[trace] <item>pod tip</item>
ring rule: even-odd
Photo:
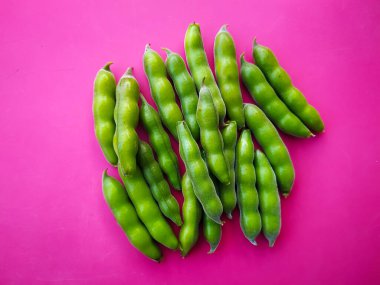
[[[273,248],[271,247],[273,247],[275,243],[275,239],[272,240],[272,239],[267,240],[269,241],[269,247]]]
[[[251,243],[252,244],[255,246],[257,246],[257,242],[253,239],[249,239],[249,240]]]
[[[232,213],[226,213],[227,218],[231,220],[232,220]]]
[[[257,42],[257,40],[255,36],[253,40],[253,45],[254,47],[258,45]]]
[[[103,69],[109,71],[110,71],[110,66],[114,63],[110,61],[111,62],[107,62],[104,66]]]
[[[147,43],[145,47],[145,52],[146,52],[151,49],[151,43]]]
[[[209,249],[208,254],[213,254],[216,250],[218,246],[219,242],[218,244],[210,244],[210,251]]]
[[[224,24],[220,29],[219,32],[227,32],[227,29],[229,25],[228,24]]]
[[[128,67],[125,73],[125,75],[132,75],[133,71],[133,67]]]
[[[161,49],[166,52],[167,55],[169,55],[173,52],[169,49],[164,47],[162,48]]]
[[[244,56],[245,58],[245,52],[244,52],[240,55],[240,59],[241,65],[246,62]]]

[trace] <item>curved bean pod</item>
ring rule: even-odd
[[[229,183],[230,177],[229,166],[224,154],[224,149],[222,136],[219,130],[218,121],[218,115],[212,97],[208,88],[203,84],[199,93],[198,107],[197,108],[196,117],[200,130],[200,138],[201,144],[206,154],[207,164],[212,174],[221,182],[225,184]]]
[[[307,101],[303,94],[295,87],[294,87],[288,74],[279,64],[273,52],[267,47],[257,44],[256,40],[255,38],[253,45],[253,54],[256,64],[262,71],[271,85],[292,112],[299,117],[306,126],[311,130],[318,133],[324,131],[324,124],[317,110],[311,105]]]
[[[250,130],[244,130],[241,134],[236,147],[236,169],[237,191],[238,201],[240,212],[240,226],[245,236],[252,244],[257,245],[255,239],[261,230],[261,221],[260,214],[258,209],[259,205],[259,200],[257,190],[255,185],[256,183],[256,176],[253,163],[254,159],[254,146],[252,140]]]
[[[290,194],[294,182],[295,176],[294,167],[287,149],[276,129],[271,122],[257,106],[250,104],[246,104],[244,109],[246,122],[247,125],[264,151],[274,170],[279,188],[282,194],[286,197]]]
[[[212,180],[211,180],[206,163],[202,158],[200,150],[197,143],[193,138],[189,129],[184,121],[182,121],[177,125],[177,129],[179,140],[179,145],[180,155],[185,165],[188,174],[191,180],[193,186],[194,192],[201,204],[205,213],[213,220],[221,225],[220,217],[223,211],[223,207],[219,198]]]
[[[209,88],[214,101],[214,103],[218,113],[219,121],[223,123],[226,112],[226,108],[217,85],[215,79],[208,62],[207,56],[204,49],[202,37],[199,24],[193,23],[189,25],[189,26],[186,32],[184,44],[185,48],[186,58],[192,75],[197,86],[198,90],[200,90],[203,80],[205,85]]]
[[[224,146],[224,154],[229,165],[230,173],[230,177],[229,184],[224,184],[220,183],[219,186],[220,191],[219,194],[223,207],[224,211],[229,219],[232,219],[232,213],[236,206],[237,198],[236,199],[235,168],[235,154],[237,138],[237,125],[235,121],[230,121],[232,122],[228,122],[221,132],[223,138]]]
[[[183,117],[180,109],[176,102],[175,98],[175,94],[172,86],[170,82],[167,77],[166,68],[164,62],[158,53],[150,48],[150,45],[147,45],[145,51],[143,59],[145,73],[149,82],[151,93],[154,100],[158,108],[158,110],[164,124],[175,138],[178,139],[176,131],[176,126],[177,122],[182,121]]]
[[[167,57],[165,62],[168,73],[173,82],[176,92],[180,100],[183,113],[186,122],[192,134],[193,138],[197,141],[199,140],[199,128],[198,124],[196,120],[196,112],[198,100],[198,96],[195,84],[193,79],[189,73],[187,69],[184,61],[180,55],[176,53],[172,52],[168,49],[164,48],[167,54]]]
[[[149,185],[154,198],[158,204],[162,212],[165,216],[171,220],[178,226],[182,225],[179,206],[177,201],[171,193],[170,188],[167,182],[164,178],[160,167],[157,161],[155,160],[153,152],[149,144],[141,140],[139,142],[139,149],[137,155],[138,164],[140,167],[146,180]]]
[[[240,129],[245,126],[245,121],[243,109],[243,103],[239,80],[239,73],[236,58],[236,51],[233,39],[227,29],[227,25],[224,25],[219,31],[216,36],[214,46],[215,70],[218,85],[227,110],[227,114],[230,120],[236,121],[238,128]]]
[[[241,54],[241,73],[242,81],[252,97],[274,124],[285,133],[293,136],[307,138],[313,135],[307,127],[302,123],[300,119],[291,112],[285,104],[278,96],[266,79],[264,75],[257,66],[244,60],[244,54]]]
[[[168,179],[173,186],[176,190],[180,190],[181,185],[179,167],[178,161],[177,157],[172,148],[170,140],[168,135],[163,127],[159,116],[155,109],[147,102],[145,98],[141,94],[141,101],[140,118],[149,137],[150,142],[157,156],[158,162],[163,172],[167,175]]]
[[[113,63],[107,63],[103,68],[99,70],[95,78],[94,84],[93,110],[95,133],[96,137],[106,159],[112,165],[117,166],[118,158],[113,147],[113,138],[115,131],[115,122],[113,116],[115,105],[115,95],[116,83],[114,75],[110,70],[110,65]]]
[[[116,109],[117,107],[116,118],[116,129],[114,143],[117,147],[116,152],[119,158],[119,163],[124,174],[129,175],[133,173],[136,169],[136,157],[138,149],[138,136],[136,130],[139,119],[139,111],[138,104],[140,91],[138,83],[132,73],[132,68],[128,68],[124,75],[120,79],[116,88],[117,100]]]
[[[103,173],[102,183],[103,195],[117,222],[120,226],[133,246],[147,257],[159,262],[163,258],[160,250],[152,239],[149,233],[138,217],[135,209],[128,197],[128,196],[124,188],[120,182],[107,174],[107,169]]]
[[[199,234],[199,225],[202,215],[202,208],[195,195],[190,177],[185,173],[182,178],[182,190],[184,198],[182,209],[183,221],[184,221],[183,225],[180,230],[179,237],[181,252],[182,256],[185,257],[198,240]]]
[[[151,235],[156,241],[171,249],[178,249],[178,241],[170,226],[162,215],[158,206],[153,198],[149,188],[145,181],[143,176],[139,167],[136,167],[136,171],[128,177],[123,174],[120,168],[118,170],[123,183],[140,219],[144,224]]]
[[[269,162],[264,153],[259,150],[256,150],[256,157],[254,163],[257,176],[257,180],[256,184],[259,195],[259,203],[262,225],[263,232],[271,247],[274,245],[275,241],[279,234],[281,227],[281,211],[280,198],[278,192],[275,174]]]

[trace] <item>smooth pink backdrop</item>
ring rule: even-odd
[[[0,126],[0,284],[276,284],[380,284],[380,167],[379,107],[380,101],[380,2],[376,0],[356,1],[256,1],[174,1],[163,3],[155,1],[3,1],[0,10],[0,91],[1,97]],[[183,260],[178,253],[164,249],[165,258],[161,264],[151,262],[133,248],[115,222],[103,199],[101,188],[101,173],[108,166],[94,137],[91,107],[93,80],[98,69],[107,61],[114,61],[112,68],[118,79],[128,66],[133,66],[144,94],[149,96],[148,84],[143,72],[142,59],[145,44],[149,42],[155,50],[165,46],[184,55],[183,40],[187,26],[192,20],[200,23],[209,60],[213,66],[212,48],[215,35],[222,24],[228,23],[239,54],[244,51],[250,61],[252,38],[272,48],[297,85],[320,112],[326,124],[326,133],[309,140],[296,139],[284,136],[296,169],[296,180],[292,195],[282,203],[283,225],[281,234],[274,248],[269,249],[262,236],[256,249],[244,237],[239,227],[238,212],[223,228],[223,239],[215,254],[207,255],[208,246],[203,238],[187,258]],[[252,101],[244,90],[244,101]]]

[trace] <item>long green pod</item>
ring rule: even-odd
[[[102,189],[105,200],[112,212],[117,222],[120,226],[133,246],[146,256],[151,259],[159,262],[162,257],[161,251],[155,243],[147,230],[138,217],[135,209],[128,197],[128,196],[122,184],[117,180],[107,174],[107,170],[103,171],[102,184]]]
[[[180,109],[176,102],[175,95],[172,85],[168,79],[165,64],[160,55],[155,51],[151,49],[149,43],[146,47],[143,59],[144,70],[148,80],[152,96],[158,108],[158,110],[164,124],[175,138],[178,139],[176,131],[176,126],[177,122],[182,121],[183,117]]]
[[[246,104],[244,108],[246,121],[246,125],[248,126],[256,139],[264,151],[274,170],[279,188],[281,192],[285,197],[290,194],[295,178],[295,171],[288,151],[285,145],[273,124],[258,107],[252,104]]]
[[[111,62],[100,69],[96,75],[94,82],[93,111],[95,135],[106,159],[110,164],[116,166],[118,161],[118,158],[113,146],[113,138],[115,131],[115,121],[113,115],[116,102],[115,94],[116,86],[116,81],[114,76],[110,69]]]
[[[149,185],[154,198],[158,204],[162,212],[165,216],[171,220],[178,226],[182,225],[179,206],[177,201],[170,191],[170,187],[164,177],[160,167],[157,161],[155,160],[153,152],[149,144],[141,140],[139,142],[139,148],[137,156],[138,163],[143,173],[145,179]]]
[[[201,144],[206,154],[206,161],[211,173],[221,182],[228,185],[230,178],[229,166],[224,153],[223,139],[218,126],[218,114],[216,109],[210,92],[206,85],[202,85],[199,94],[199,98],[196,117],[200,130],[200,138]]]
[[[218,188],[220,189],[219,195],[222,203],[224,211],[229,219],[232,219],[232,213],[236,206],[237,200],[236,194],[235,171],[235,158],[237,138],[237,125],[235,121],[231,121],[226,123],[225,127],[221,131],[222,136],[224,144],[224,154],[229,165],[230,175],[229,184],[224,184],[220,183]]]
[[[202,158],[199,146],[192,136],[190,131],[185,122],[183,121],[177,125],[177,129],[179,140],[179,145],[180,155],[185,165],[188,174],[192,182],[194,192],[201,204],[205,213],[213,220],[221,225],[220,217],[223,211],[223,207],[219,198],[212,180],[211,180],[206,163]]]
[[[177,190],[181,190],[181,182],[179,168],[178,159],[174,151],[173,151],[169,136],[166,132],[163,127],[159,116],[155,109],[147,102],[145,98],[141,94],[141,101],[140,118],[142,122],[144,127],[148,134],[150,142],[157,156],[158,162],[162,170],[167,176],[169,181],[173,187]]]
[[[287,72],[280,66],[278,61],[273,52],[267,47],[257,44],[256,40],[255,38],[253,45],[253,55],[256,65],[260,68],[271,85],[292,112],[299,117],[308,128],[314,132],[322,132],[324,129],[324,124],[317,110],[313,106],[309,104],[304,96],[293,84]]]
[[[225,104],[228,116],[230,120],[236,121],[239,129],[241,129],[245,124],[242,95],[240,88],[238,67],[236,57],[236,51],[233,39],[231,35],[227,30],[227,25],[224,25],[219,31],[216,36],[214,46],[215,72],[221,95]]]
[[[276,181],[276,177],[274,172],[269,162],[264,153],[259,150],[256,150],[256,157],[254,162],[257,178],[256,184],[259,195],[259,205],[262,223],[262,227],[264,235],[268,241],[271,248],[273,246],[280,232],[281,226],[281,204]]]
[[[274,90],[268,82],[260,69],[255,65],[246,61],[244,58],[244,54],[241,54],[241,73],[242,81],[252,97],[273,123],[285,133],[293,136],[307,138],[314,135],[310,131],[301,121],[297,116],[293,114],[281,99],[279,98]]]
[[[195,23],[191,23],[186,32],[184,43],[187,62],[188,62],[189,68],[194,79],[196,85],[199,91],[202,85],[202,81],[208,87],[212,96],[217,110],[220,123],[223,123],[226,113],[226,108],[219,89],[216,82],[213,74],[208,62],[207,56],[204,49],[202,37],[199,24]]]
[[[259,200],[257,190],[255,185],[256,183],[256,178],[255,169],[253,164],[254,158],[254,147],[251,136],[251,132],[248,130],[244,130],[241,134],[236,147],[236,169],[237,191],[238,203],[240,211],[240,226],[245,236],[252,244],[257,245],[255,240],[261,230],[261,220],[259,210]]]
[[[182,191],[184,198],[182,209],[183,221],[183,225],[180,230],[179,237],[181,252],[182,256],[185,257],[193,247],[196,243],[199,237],[199,225],[201,220],[202,214],[202,207],[195,195],[192,183],[190,178],[186,172],[182,178]]]
[[[147,184],[139,167],[137,166],[135,171],[132,175],[124,176],[120,168],[118,168],[120,176],[123,182],[129,196],[134,206],[139,217],[144,224],[151,235],[156,241],[171,249],[178,249],[178,241],[170,226],[162,215],[160,210],[153,197]]]
[[[117,107],[116,118],[116,130],[114,139],[114,143],[116,147],[116,152],[119,158],[119,163],[124,174],[129,175],[135,171],[136,167],[136,157],[138,149],[138,136],[136,130],[139,119],[139,109],[138,104],[140,91],[138,83],[134,76],[132,74],[132,68],[128,68],[124,75],[120,79],[116,88],[117,100],[116,109]]]
[[[198,96],[195,84],[193,79],[187,70],[186,65],[182,57],[177,53],[172,52],[168,49],[164,48],[167,54],[167,57],[165,63],[168,73],[174,85],[177,94],[180,100],[183,114],[186,122],[195,140],[198,141],[199,139],[199,128],[198,124],[196,120],[196,112],[198,100]]]

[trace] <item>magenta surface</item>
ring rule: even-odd
[[[375,0],[349,1],[238,1],[174,1],[163,3],[155,1],[5,1],[0,6],[0,87],[1,101],[0,124],[0,284],[285,284],[380,284],[380,164],[379,107],[380,99],[380,2]],[[252,60],[251,47],[253,36],[260,43],[271,47],[298,87],[321,113],[326,125],[326,132],[313,139],[305,140],[283,136],[293,159],[296,171],[296,180],[292,195],[282,203],[283,228],[275,247],[270,249],[262,236],[258,239],[259,247],[253,247],[244,237],[239,227],[238,212],[223,226],[223,240],[214,255],[207,255],[208,245],[203,239],[185,260],[178,253],[164,250],[165,258],[161,264],[152,263],[132,247],[115,222],[103,198],[101,190],[101,172],[108,167],[94,136],[91,107],[93,80],[98,69],[109,60],[114,62],[112,68],[118,79],[128,66],[133,66],[143,93],[149,97],[149,90],[142,66],[142,57],[145,44],[151,42],[153,50],[167,47],[184,55],[183,42],[187,25],[194,21],[200,23],[211,66],[214,37],[221,26],[227,23],[235,41],[238,53],[246,52],[248,60]],[[253,101],[244,90],[244,102]],[[113,168],[109,173],[115,175]]]

